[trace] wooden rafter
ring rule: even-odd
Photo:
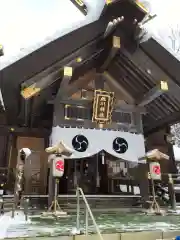
[[[117,96],[120,95],[121,95],[122,98],[126,101],[131,104],[134,104],[135,103],[135,99],[127,92],[127,90],[122,87],[108,72],[104,72],[103,75],[109,86],[115,93]]]
[[[104,62],[100,68],[100,72],[104,72],[107,68],[111,62],[118,52],[121,46],[120,41],[120,37],[114,36],[112,37],[112,41],[111,45],[112,44],[109,52],[107,56],[107,57]]]

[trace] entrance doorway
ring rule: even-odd
[[[96,192],[96,174],[97,162],[95,157],[88,157],[90,158],[78,159],[66,159],[65,162],[65,171],[63,177],[60,179],[59,184],[59,194],[75,194],[76,188],[77,186],[81,187],[86,194],[95,194]]]
[[[65,169],[64,174],[62,178],[60,178],[59,185],[59,194],[75,194],[76,192],[76,187],[78,186],[82,188],[84,193],[87,194],[108,194],[108,167],[106,161],[102,161],[102,157],[100,153],[91,157],[79,159],[66,159],[65,162]]]
[[[96,163],[94,158],[92,157],[93,158],[88,158],[77,160],[75,160],[75,173],[74,171],[75,176],[75,180],[77,184],[77,186],[81,187],[83,189],[84,193],[88,194],[92,194],[96,192],[96,183],[95,178],[96,174]]]

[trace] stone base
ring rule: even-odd
[[[144,231],[140,232],[132,232],[122,233],[106,234],[102,234],[103,240],[110,240],[108,239],[115,240],[158,240],[173,240],[178,236],[180,235],[180,231],[170,231],[166,232],[156,231],[149,232]],[[95,234],[91,234],[93,235],[85,236],[86,235],[67,236],[47,237],[43,237],[44,240],[99,240],[99,236]],[[34,240],[35,238],[33,237],[26,237],[28,238],[23,237],[23,240]],[[36,236],[36,240],[42,240],[42,237],[37,237]],[[10,237],[9,239],[7,240],[10,240]],[[15,239],[11,239],[12,240],[14,240]]]
[[[59,211],[53,212],[48,211],[46,212],[42,212],[41,217],[42,218],[52,219],[55,218],[65,218],[70,216],[66,214],[68,213],[63,211]]]
[[[143,212],[146,213],[148,215],[164,215],[162,216],[166,215],[166,211],[161,209],[158,211],[154,209],[150,208],[148,209],[147,209]]]

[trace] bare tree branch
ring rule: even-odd
[[[171,41],[171,46],[173,50],[175,53],[179,53],[180,51],[180,26],[178,25],[174,28],[171,27],[171,35],[169,37]]]
[[[179,148],[180,146],[180,123],[176,123],[178,124],[174,124],[171,128],[171,133],[174,135],[175,139],[175,143]]]

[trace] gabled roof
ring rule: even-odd
[[[51,42],[30,54],[26,56],[9,66],[1,70],[1,81],[0,83],[4,101],[5,107],[7,111],[8,122],[11,124],[15,124],[19,113],[19,100],[20,84],[29,79],[36,78],[36,75],[40,74],[39,78],[45,75],[49,74],[56,69],[58,69],[69,62],[69,55],[72,55],[72,59],[76,53],[84,47],[88,48],[88,44],[91,44],[94,40],[96,44],[102,38],[107,26],[108,22],[120,16],[123,16],[128,19],[130,15],[131,16],[136,13],[136,17],[138,21],[142,20],[144,16],[144,11],[140,10],[133,1],[129,0],[122,0],[115,3],[116,4],[109,5],[107,9],[105,8],[99,20],[88,25],[78,29],[70,33]],[[88,49],[92,53],[92,49]],[[12,103],[12,98],[14,102]],[[47,70],[44,72],[42,71]]]
[[[176,72],[179,71],[180,64],[174,56],[173,56],[165,49],[153,39],[150,39],[148,42],[141,44],[137,50],[131,54],[130,54],[125,51],[120,53],[114,60],[109,67],[109,71],[114,78],[132,95],[134,99],[138,99],[139,97],[144,95],[154,87],[155,87],[160,80],[168,81],[170,88],[172,89],[165,94],[160,96],[151,102],[146,106],[147,112],[144,116],[144,129],[145,133],[157,130],[159,127],[163,127],[168,124],[176,122],[180,119],[180,82],[177,78]],[[177,63],[176,67],[177,69],[173,72],[169,66],[168,68],[168,60],[170,64],[171,63]],[[164,62],[166,62],[167,68],[164,67]],[[163,58],[161,58],[161,53],[163,54]],[[146,54],[148,50],[149,54]]]
[[[119,16],[123,16],[128,19],[131,14],[132,16],[137,9],[132,3],[129,9],[129,0],[120,0],[117,5],[113,5],[109,8],[105,9],[99,20],[72,32],[50,43],[0,71],[1,77],[1,86],[5,107],[7,111],[7,115],[8,123],[12,125],[17,124],[17,119],[21,110],[20,103],[20,84],[26,81],[37,82],[41,79],[56,76],[59,69],[66,65],[74,59],[85,54],[85,59],[76,70],[72,81],[76,81],[82,75],[96,67],[105,55],[100,52],[107,49],[108,41],[104,43],[102,40],[108,22]],[[136,43],[132,38],[133,29],[131,29],[125,25],[120,25],[115,34],[121,36],[123,46],[119,53],[111,63],[107,71],[134,99],[141,98],[161,80],[167,80],[174,84],[174,94],[168,94],[161,96],[147,105],[147,113],[144,118],[144,125],[146,133],[153,131],[160,127],[178,120],[180,116],[179,112],[180,108],[180,98],[178,97],[180,84],[178,77],[179,63],[171,54],[154,40],[152,38],[147,42],[142,44],[137,48]],[[36,106],[40,106],[40,102],[45,100],[48,91],[52,92],[50,88],[58,88],[60,81],[60,75],[54,83],[37,98],[33,100],[36,104]],[[144,12],[138,10],[138,20],[143,20]],[[169,66],[173,63],[173,67]],[[36,111],[40,110],[36,107]],[[125,33],[126,37],[123,37]]]

